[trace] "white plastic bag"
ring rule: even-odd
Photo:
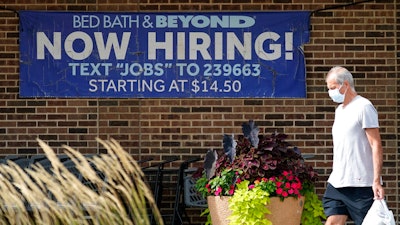
[[[363,221],[362,225],[395,225],[395,219],[394,221],[393,211],[389,210],[385,201],[386,200],[374,200],[374,201],[366,216]]]

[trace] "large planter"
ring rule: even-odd
[[[301,217],[304,204],[304,197],[299,198],[297,199],[293,197],[286,198],[283,202],[277,197],[270,197],[270,203],[266,206],[271,212],[271,214],[267,214],[266,218],[271,221],[273,225],[299,225],[301,221]],[[231,213],[228,207],[228,202],[230,197],[226,196],[208,196],[207,201],[210,212],[213,225],[228,225],[229,223],[228,217],[229,217]]]

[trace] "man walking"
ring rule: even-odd
[[[344,225],[348,217],[354,221],[356,225],[360,225],[372,204],[374,199],[384,199],[384,190],[382,186],[381,176],[383,156],[377,111],[369,100],[357,94],[355,88],[352,74],[345,67],[334,67],[327,73],[326,82],[329,94],[333,101],[340,104],[336,107],[334,123],[332,127],[333,147],[333,165],[332,172],[329,177],[326,191],[323,198],[324,209],[327,217],[326,225]]]

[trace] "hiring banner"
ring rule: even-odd
[[[298,11],[280,12],[234,12],[158,13],[66,12],[36,11],[20,11],[20,97],[100,98],[306,98],[306,75],[305,62],[302,46],[309,41],[309,12]]]

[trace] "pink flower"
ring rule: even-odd
[[[278,188],[276,191],[277,194],[279,195],[283,193],[283,189],[282,188]]]
[[[249,185],[249,189],[253,189],[255,186],[256,185],[253,184]]]
[[[222,188],[220,187],[218,187],[215,192],[215,196],[221,195],[219,194],[222,192]]]
[[[279,187],[283,186],[282,185],[282,182],[278,182],[280,181],[276,182],[276,186]]]
[[[284,191],[282,194],[283,197],[287,197],[288,195],[288,193]]]
[[[290,173],[288,171],[284,171],[283,174],[285,176],[286,176]]]
[[[234,185],[232,185],[230,186],[229,195],[233,195],[235,190],[235,189]]]
[[[301,183],[292,183],[291,186],[291,188],[296,189],[301,189]]]

